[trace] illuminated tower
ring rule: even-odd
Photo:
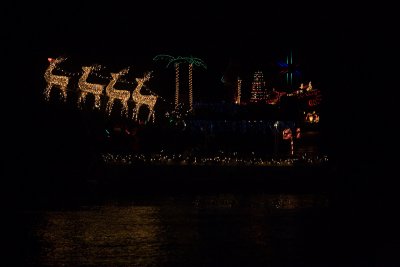
[[[251,94],[250,102],[253,103],[260,103],[265,102],[266,95],[265,88],[265,82],[263,77],[263,73],[260,71],[258,71],[254,73],[254,78],[253,78]]]

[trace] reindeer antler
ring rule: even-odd
[[[60,62],[64,61],[68,58],[66,57],[57,57],[55,60],[57,63]]]
[[[123,69],[119,72],[117,73],[122,76],[123,75],[127,74],[129,71],[129,67],[128,67],[124,69]]]
[[[145,74],[143,78],[144,83],[145,82],[149,80],[151,78],[152,72],[153,71],[150,71],[146,73]]]
[[[93,71],[99,71],[104,67],[99,64],[93,64],[91,67]]]

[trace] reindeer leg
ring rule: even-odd
[[[107,103],[106,110],[109,116],[110,114],[111,116],[112,106],[113,108],[114,99],[112,100],[110,102],[110,99]]]
[[[62,98],[65,103],[67,99],[67,89],[66,91],[67,88],[63,86],[62,85],[61,90]]]
[[[150,111],[147,118],[147,122],[148,120],[149,122],[152,115],[152,112]]]
[[[46,87],[44,92],[45,98],[47,101],[50,99],[50,95],[51,89],[53,84],[49,82]]]
[[[140,103],[137,103],[135,109],[136,107],[135,118],[137,121],[138,119],[138,117],[141,105]]]

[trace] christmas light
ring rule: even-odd
[[[314,111],[313,112],[309,112],[306,114],[305,121],[309,123],[318,123],[320,119],[318,114]]]
[[[301,160],[301,163],[305,165],[315,165],[327,163],[329,158],[325,155],[319,156],[312,156],[305,154],[295,157],[285,158],[279,158],[259,157],[255,156],[253,151],[252,156],[241,155],[235,152],[229,154],[222,151],[218,154],[200,155],[188,153],[185,157],[181,154],[167,154],[162,151],[157,153],[147,154],[140,153],[128,154],[106,153],[102,154],[102,159],[104,163],[112,165],[134,165],[138,164],[159,165],[181,165],[204,166],[249,166],[266,167],[270,166],[277,167],[292,167]]]
[[[57,75],[52,74],[53,70],[55,69],[57,65],[66,60],[66,58],[60,57],[59,57],[55,59],[51,58],[48,58],[49,64],[49,65],[45,72],[44,77],[47,83],[47,85],[44,92],[45,98],[47,100],[51,99],[50,98],[51,89],[54,87],[58,87],[61,91],[61,95],[63,100],[66,101],[67,95],[67,86],[69,81],[69,77]]]
[[[181,57],[183,56],[174,57],[169,55],[165,55],[161,54],[163,55],[158,55],[152,59],[155,60],[168,60],[167,67],[173,63],[175,65],[176,75],[176,86],[175,103],[175,107],[176,109],[179,103],[179,64],[183,62],[188,63],[189,65],[189,100],[190,112],[193,108],[193,89],[192,78],[193,66],[203,67],[201,68],[207,69],[207,67],[205,63],[201,59],[193,57],[194,56],[186,57]]]
[[[131,92],[126,90],[118,90],[114,89],[114,86],[120,77],[128,73],[129,69],[130,68],[126,68],[117,73],[111,73],[112,78],[106,88],[106,94],[109,98],[107,102],[106,109],[106,110],[110,116],[114,104],[116,99],[120,99],[122,106],[121,114],[125,114],[127,117],[128,113],[128,101],[131,95]]]
[[[252,84],[251,98],[250,101],[252,103],[257,103],[265,101],[266,97],[265,92],[265,83],[263,77],[263,73],[260,71],[258,71],[254,73],[254,76]]]
[[[191,112],[193,109],[193,84],[192,79],[193,73],[192,75],[193,71],[193,65],[191,62],[189,65],[189,105]]]
[[[309,91],[311,91],[313,87],[312,88],[312,84],[310,80],[308,86],[306,90]]]
[[[238,77],[237,82],[237,97],[235,103],[239,105],[241,104],[241,95],[242,79],[241,81],[240,77]]]
[[[154,107],[157,101],[157,96],[153,95],[142,95],[140,91],[143,86],[144,82],[148,81],[151,77],[151,73],[147,73],[143,78],[136,78],[137,84],[136,88],[135,89],[132,93],[132,97],[134,102],[135,102],[135,107],[133,111],[133,117],[134,119],[138,119],[139,112],[142,105],[146,105],[147,106],[149,110],[149,114],[147,120],[148,121],[152,118],[153,123],[155,119]]]
[[[94,84],[86,82],[92,70],[99,70],[101,67],[98,65],[94,65],[89,67],[85,66],[82,67],[83,73],[81,77],[78,82],[78,86],[80,90],[80,94],[78,98],[78,106],[82,107],[82,106],[85,101],[88,94],[93,94],[95,98],[95,108],[99,109],[100,107],[100,98],[103,92],[103,90],[105,86],[103,85],[98,84]]]
[[[127,72],[127,69],[113,75],[111,81],[109,76],[103,76],[93,71],[97,71],[102,67],[98,65],[94,65],[90,67],[82,67],[82,72],[69,72],[59,68],[58,64],[66,59],[63,58],[54,59],[52,58],[48,58],[50,66],[48,68],[45,72],[44,76],[48,84],[44,92],[45,99],[49,101],[50,95],[50,91],[52,87],[61,87],[64,100],[66,99],[67,92],[71,91],[76,92],[73,87],[71,88],[68,87],[69,83],[67,82],[73,77],[80,77],[78,81],[78,106],[82,107],[83,104],[89,94],[93,94],[95,98],[94,104],[96,108],[100,109],[101,103],[101,96],[104,94],[103,89],[106,85],[96,84],[92,84],[87,82],[88,77],[93,75],[95,77],[110,81],[107,87],[105,94],[107,97],[106,107],[105,109],[108,115],[110,115],[116,99],[119,99],[122,103],[122,109],[121,114],[128,115],[128,103],[130,100],[130,91],[113,89],[117,82],[132,85],[134,85],[138,82],[127,81],[120,78]],[[138,89],[142,89],[135,97],[143,104],[147,105],[150,109],[149,118],[152,117],[154,123],[155,115],[154,107],[155,103],[154,98],[160,99],[172,107],[174,103],[155,93],[143,84]],[[179,102],[174,111],[171,112],[174,118],[181,120],[188,115],[188,110],[184,110]],[[51,74],[55,70],[67,76],[67,77]],[[144,90],[150,93],[147,95],[142,95],[141,91],[145,91]]]
[[[179,104],[179,63],[175,63],[175,89],[176,87],[175,96],[175,109],[177,109]]]

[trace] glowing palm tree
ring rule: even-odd
[[[169,55],[165,55],[161,54],[163,55],[158,55],[153,58],[153,60],[157,61],[160,60],[164,60],[168,61],[166,67],[168,67],[172,64],[170,63],[174,63],[175,69],[175,90],[176,88],[175,95],[175,109],[177,109],[179,102],[179,63],[175,57]]]
[[[204,67],[202,68],[207,69],[207,67],[206,65],[201,59],[190,56],[191,57],[186,57],[185,59],[189,64],[189,98],[190,110],[193,110],[193,84],[192,79],[193,66]]]
[[[176,72],[175,79],[176,84],[175,101],[175,108],[177,108],[179,103],[179,64],[184,62],[189,64],[189,98],[190,110],[194,109],[193,108],[193,66],[197,66],[202,67],[205,69],[207,68],[206,64],[201,59],[192,57],[193,56],[187,57],[180,57],[182,56],[175,57],[168,55],[158,55],[152,59],[156,61],[159,60],[167,60],[168,62],[166,66],[167,67],[168,67],[172,64],[174,64],[175,68],[175,74]]]

